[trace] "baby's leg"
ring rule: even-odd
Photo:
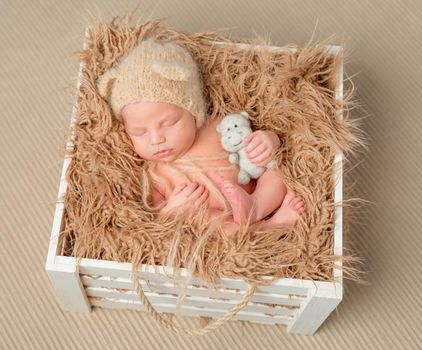
[[[248,194],[243,188],[227,179],[220,176],[218,179],[221,190],[229,202],[232,208],[234,221],[238,223],[248,218],[250,214],[251,223],[261,220],[271,213],[280,206],[287,192],[287,188],[283,180],[281,171],[271,169],[267,169],[261,177],[257,181],[257,185],[255,190],[252,194]]]
[[[264,230],[273,227],[282,225],[286,227],[292,227],[296,224],[299,217],[304,211],[304,204],[302,199],[293,191],[289,190],[286,195],[279,209],[267,220],[263,220],[258,222],[254,225],[255,229]]]
[[[256,189],[251,195],[253,203],[256,203],[255,210],[253,214],[253,222],[261,220],[270,214],[282,204],[287,192],[287,187],[284,182],[281,171],[271,169],[267,169],[261,177],[257,181]]]
[[[280,207],[276,211],[269,219],[256,222],[251,228],[253,229],[264,230],[277,226],[294,227],[296,224],[300,215],[304,212],[304,204],[302,199],[293,191],[289,190],[285,196]],[[218,217],[222,218],[221,226],[224,233],[228,238],[232,239],[239,231],[239,225],[233,221],[232,216],[227,215],[223,217],[223,211],[216,209],[209,209],[210,219]]]

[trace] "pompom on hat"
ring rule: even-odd
[[[161,42],[151,38],[142,42],[125,55],[100,77],[97,83],[99,93],[109,104],[114,114],[118,120],[122,121],[121,110],[128,104],[138,102],[158,102],[171,103],[187,110],[194,116],[198,129],[205,123],[206,105],[202,90],[202,81],[197,64],[187,50],[177,44],[168,42]]]

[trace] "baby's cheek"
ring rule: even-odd
[[[146,147],[145,143],[141,142],[138,140],[133,140],[133,143],[135,151],[141,158],[148,158],[148,154],[147,152],[148,148]]]
[[[172,130],[172,138],[174,145],[177,145],[182,147],[183,148],[188,148],[192,146],[195,140],[196,132],[196,128],[189,125],[185,127],[181,127],[176,131],[177,130]]]

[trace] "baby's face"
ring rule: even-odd
[[[172,104],[167,103],[145,102],[137,102],[125,106],[121,113],[126,131],[132,142],[136,153],[143,159],[170,162],[178,158],[191,148],[195,140],[197,128],[195,120],[191,113],[184,109]]]

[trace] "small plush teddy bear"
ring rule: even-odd
[[[224,117],[221,122],[217,125],[216,129],[221,135],[221,143],[223,147],[229,154],[229,161],[234,164],[239,163],[238,184],[245,184],[249,183],[251,178],[256,179],[260,177],[264,173],[267,168],[272,168],[276,165],[274,160],[270,161],[265,167],[259,167],[253,164],[248,158],[244,150],[245,144],[244,139],[246,136],[252,133],[249,120],[249,116],[247,112],[243,111],[238,114],[230,114]]]

